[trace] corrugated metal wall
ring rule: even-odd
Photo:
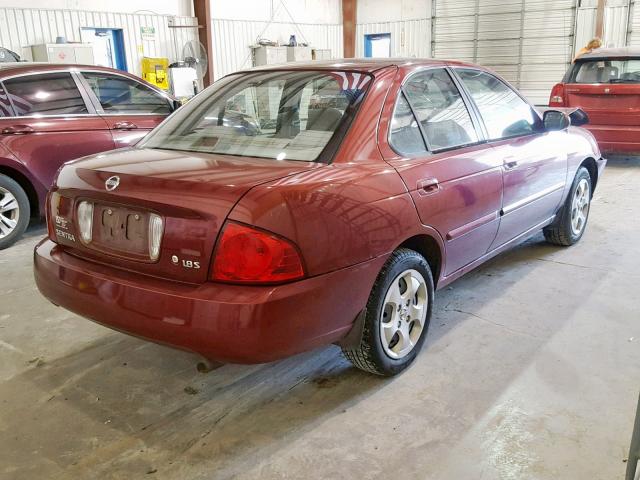
[[[575,24],[576,0],[435,0],[433,50],[435,58],[453,58],[466,60],[488,66],[518,87],[533,103],[542,104],[547,102],[550,89],[564,74],[572,58]]]
[[[636,46],[640,46],[640,1],[636,0],[633,0],[630,9],[629,30],[627,40],[628,45]]]
[[[605,6],[603,46],[620,47],[625,46],[627,41],[627,36],[629,8],[629,0],[609,0]],[[588,0],[582,2],[578,10],[578,15],[575,42],[576,47],[574,53],[581,49],[593,38],[595,30],[597,8],[596,10],[597,0]]]
[[[364,57],[364,39],[366,34],[387,33],[391,33],[391,57],[431,57],[430,45],[431,31],[431,18],[378,23],[358,24],[356,28],[356,57]]]
[[[126,58],[129,71],[140,75],[140,61],[143,56],[162,56],[174,61],[181,57],[182,47],[186,41],[197,38],[197,29],[185,28],[169,29],[169,22],[173,21],[175,25],[197,25],[196,19],[191,17],[178,17],[149,14],[134,14],[61,10],[0,8],[0,45],[17,52],[25,59],[31,59],[30,45],[54,42],[57,36],[65,36],[69,42],[81,42],[80,31],[81,27],[109,28],[123,29]],[[140,27],[155,27],[155,41],[142,41]]]
[[[298,42],[308,42],[313,48],[330,49],[333,58],[342,58],[343,52],[342,25],[326,24],[313,24],[281,22],[267,22],[236,20],[212,19],[214,51],[214,75],[216,79],[234,71],[252,66],[250,45],[254,45],[259,38],[282,42],[288,41],[290,35],[295,34]]]

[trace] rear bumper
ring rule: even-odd
[[[93,263],[71,256],[50,240],[46,239],[37,245],[34,254],[34,271],[36,283],[41,293],[55,304],[108,327],[152,341],[194,352],[213,360],[237,363],[261,363],[275,360],[340,340],[348,333],[356,316],[366,303],[372,285],[386,258],[380,257],[358,265],[327,274],[284,285],[259,287],[216,284],[189,285],[132,273]]]
[[[583,126],[591,132],[597,140],[600,150],[604,153],[640,153],[640,126],[599,125],[588,124]]]

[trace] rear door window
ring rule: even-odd
[[[393,149],[400,155],[413,156],[428,152],[415,117],[403,93],[400,92],[394,111],[391,123],[389,142]]]
[[[12,107],[5,89],[0,82],[0,118],[5,117],[10,117],[14,115]]]
[[[640,58],[636,59],[621,59],[617,60],[609,59],[577,61],[574,67],[571,83],[591,84],[606,83],[640,83]]]
[[[466,106],[455,84],[447,72],[443,68],[424,70],[413,75],[405,82],[402,89],[412,107],[426,137],[428,145],[431,150],[437,150],[455,147],[478,142],[478,136]]]
[[[83,76],[87,81],[105,113],[110,114],[148,114],[167,115],[172,112],[168,99],[161,94],[153,90],[146,85],[126,77],[100,72],[82,72]]]
[[[493,140],[530,134],[536,132],[540,121],[539,117],[534,112],[532,107],[507,85],[492,75],[478,70],[464,69],[456,69],[457,73],[468,90],[478,109],[488,132],[489,139]]]
[[[70,73],[47,73],[49,74],[26,75],[2,81],[17,116],[87,114],[88,109]]]

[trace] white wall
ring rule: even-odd
[[[416,57],[423,58],[431,56],[431,26],[432,4],[431,0],[358,0],[357,9],[356,48],[356,57],[364,57],[364,47],[365,35],[380,33],[389,33],[391,37],[391,57]]]
[[[140,74],[142,57],[167,57],[172,61],[180,59],[183,44],[197,37],[197,29],[193,28],[170,29],[168,25],[171,20],[176,25],[196,25],[196,19],[192,17],[166,16],[148,14],[114,13],[70,10],[6,8],[0,7],[0,44],[18,53],[26,60],[31,59],[31,45],[54,42],[57,36],[65,36],[69,42],[81,42],[81,27],[110,28],[121,28],[123,32],[127,65],[129,72]],[[141,34],[141,27],[153,27],[156,33],[153,41],[143,41]]]
[[[192,0],[45,0],[0,0],[0,8],[27,8],[40,9],[75,10],[126,13],[151,13],[167,15],[190,16],[193,14],[192,7]]]
[[[357,5],[357,23],[364,24],[371,23],[392,22],[423,19],[431,17],[431,0],[358,0]]]
[[[295,35],[298,43],[305,42],[314,48],[331,50],[333,59],[343,56],[341,12],[341,0],[211,0],[211,8],[213,35],[214,78],[217,79],[236,70],[245,69],[252,66],[250,45],[255,45],[260,38],[266,39],[282,44],[288,43],[290,35]]]
[[[341,23],[341,0],[286,0],[282,2],[278,0],[210,0],[212,19],[239,20],[268,21],[275,14],[273,21],[278,22],[290,22],[292,16],[297,23],[318,24],[336,24]],[[287,11],[292,15],[290,17]]]

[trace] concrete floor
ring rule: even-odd
[[[0,252],[0,479],[162,478],[166,479],[269,478],[529,479],[622,479],[640,382],[640,247],[640,187],[640,159],[611,161],[593,202],[589,227],[580,244],[566,250],[545,244],[541,235],[489,263],[439,293],[427,345],[412,368],[393,380],[378,378],[353,369],[334,346],[273,364],[253,366],[225,365],[206,375],[195,372],[196,357],[115,333],[49,304],[37,293],[31,274],[31,251],[45,229],[39,224],[14,248]]]

